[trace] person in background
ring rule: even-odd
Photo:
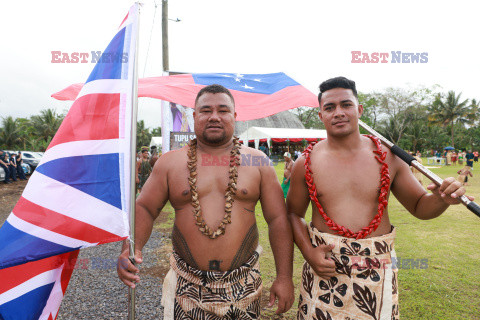
[[[449,149],[447,152],[446,159],[446,164],[447,166],[451,165],[452,161],[452,153]]]
[[[472,168],[473,168],[474,156],[474,154],[470,151],[472,150],[468,150],[468,151],[465,156],[466,164],[466,165],[471,167]]]
[[[16,155],[12,154],[11,155],[7,153],[8,164],[9,164],[10,177],[13,181],[17,181],[17,167],[16,163],[15,156]]]
[[[154,165],[158,159],[159,157],[159,155],[157,151],[157,147],[154,145],[152,146],[151,147],[151,151],[150,164],[150,165],[153,170]]]
[[[457,180],[463,185],[461,186],[468,186],[468,176],[474,177],[471,171],[472,167],[467,165],[466,166],[458,171],[457,174],[459,174],[458,178],[457,176]]]
[[[463,151],[461,149],[458,154],[458,163],[461,165],[463,165],[464,157],[465,155]]]
[[[0,167],[3,168],[3,169],[5,173],[4,183],[6,184],[11,183],[10,178],[11,175],[9,167],[9,160],[7,157],[6,153],[2,150],[0,150]]]
[[[152,168],[150,164],[149,159],[148,147],[142,147],[142,148],[139,161],[137,161],[136,169],[137,177],[136,184],[137,182],[137,189],[139,193],[140,193],[151,172],[152,172]]]
[[[284,171],[284,177],[281,185],[284,195],[285,199],[287,195],[290,185],[290,177],[293,166],[293,161],[289,152],[285,152],[284,155],[285,164]]]
[[[265,154],[267,154],[267,149],[263,143],[261,143],[259,147],[259,150],[263,152]]]
[[[16,165],[16,173],[19,179],[22,180],[27,180],[24,170],[22,166],[23,161],[21,156],[21,152],[19,151],[17,155],[13,154],[12,153],[12,157]]]
[[[452,163],[455,167],[457,163],[457,161],[458,155],[457,154],[454,149],[452,152]]]
[[[295,160],[297,160],[301,155],[301,151],[297,149],[296,151],[295,149]]]
[[[478,162],[478,159],[479,155],[478,151],[475,151],[473,152],[474,156],[474,162]]]

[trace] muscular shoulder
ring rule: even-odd
[[[244,166],[249,166],[254,167],[260,169],[263,167],[271,167],[272,165],[271,161],[270,160],[266,154],[259,150],[252,148],[244,146],[242,146],[240,150],[241,154],[241,165]]]
[[[389,148],[382,144],[382,152],[386,152],[385,162],[387,163],[389,171],[389,174],[392,182],[394,181],[398,173],[402,172],[406,172],[410,175],[410,168],[408,164],[394,154],[393,154]]]
[[[304,154],[303,154],[297,158],[293,163],[292,168],[292,174],[303,176],[305,175],[305,164],[306,158]]]
[[[173,150],[165,153],[157,159],[155,163],[154,170],[159,171],[168,171],[177,169],[181,166],[185,166],[187,161],[187,153],[188,147],[186,146],[177,150]]]
[[[261,151],[254,148],[248,147],[244,145],[242,145],[240,150],[242,154],[248,154],[258,156],[266,156],[266,154]]]

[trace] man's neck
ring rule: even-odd
[[[332,136],[327,134],[327,140],[326,140],[328,148],[334,151],[349,151],[354,150],[359,148],[361,144],[361,136],[359,131],[356,131],[346,136]]]
[[[217,144],[207,144],[197,139],[197,146],[200,151],[206,153],[212,154],[219,153],[223,153],[226,151],[230,151],[233,146],[233,140],[232,138],[225,142]]]

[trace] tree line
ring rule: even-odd
[[[388,139],[406,150],[425,152],[431,150],[442,150],[447,146],[451,146],[458,150],[480,150],[480,122],[479,105],[477,99],[463,99],[462,94],[452,91],[446,92],[438,92],[439,87],[429,88],[421,87],[408,89],[391,87],[382,91],[358,94],[359,103],[363,105],[364,111],[361,119]],[[306,128],[323,129],[324,127],[318,117],[318,110],[306,107],[292,110],[297,115]]]
[[[11,116],[2,117],[0,129],[0,149],[13,150],[45,151],[61,124],[66,115],[58,113],[53,109],[45,109],[40,111],[40,114],[31,116],[30,118],[14,118]],[[137,147],[138,151],[142,146],[149,146],[152,136],[161,135],[161,127],[152,129],[146,128],[143,120],[137,121]]]
[[[404,149],[414,151],[441,150],[448,145],[461,150],[480,150],[480,118],[478,101],[474,99],[463,99],[462,94],[452,91],[446,92],[439,92],[437,87],[428,88],[422,87],[406,89],[391,87],[382,91],[358,94],[359,102],[364,108],[362,120],[390,140]],[[62,122],[66,114],[59,114],[53,109],[43,109],[38,115],[34,115],[29,118],[14,118],[10,116],[2,118],[0,130],[0,147],[9,150],[20,150],[45,151]],[[306,128],[322,129],[324,127],[318,117],[318,109],[303,107],[292,110],[298,117]],[[161,128],[146,128],[144,121],[140,120],[137,124],[137,149],[149,145],[152,137],[161,135]]]

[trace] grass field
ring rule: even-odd
[[[399,263],[400,313],[402,319],[480,319],[480,253],[475,247],[479,241],[480,229],[480,219],[462,205],[452,206],[440,217],[427,221],[418,220],[409,214],[392,195],[389,204],[390,219],[397,228],[397,237],[395,247]],[[261,258],[261,267],[265,291],[268,291],[275,277],[275,265],[268,239],[267,225],[263,218],[260,203],[256,209],[261,244],[265,250]],[[294,268],[294,280],[296,300],[291,310],[283,315],[283,319],[295,319],[303,258],[298,249],[295,249]],[[475,174],[477,169],[480,174],[480,166],[476,164],[473,171],[474,177],[470,179],[467,194],[475,196],[480,202],[480,175]],[[430,169],[442,178],[450,176],[457,177],[456,171],[461,168],[458,164],[456,167],[445,167]],[[274,310],[263,310],[262,319],[274,319]],[[283,175],[283,163],[279,163],[275,168],[280,182]],[[307,221],[311,216],[311,207],[307,213]],[[420,264],[412,268],[412,260]],[[426,186],[427,179],[423,178]]]

